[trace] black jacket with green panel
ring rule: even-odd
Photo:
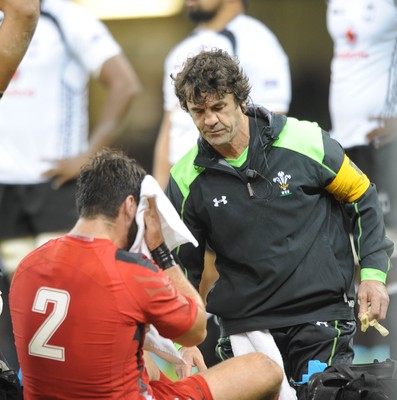
[[[354,262],[349,233],[353,234],[356,252],[360,262],[362,279],[373,279],[385,282],[394,245],[386,236],[382,214],[378,203],[376,190],[366,177],[345,155],[342,147],[315,123],[308,122],[273,114],[262,108],[250,108],[247,113],[250,121],[250,139],[247,153],[237,161],[225,160],[206,142],[201,139],[172,169],[166,193],[187,226],[199,242],[199,248],[187,243],[177,249],[177,254],[192,283],[198,288],[203,270],[206,242],[216,252],[216,265],[220,277],[208,296],[207,311],[221,317],[226,335],[261,329],[285,327],[318,320],[354,320]]]

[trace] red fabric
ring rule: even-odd
[[[174,338],[186,332],[193,325],[197,311],[195,303],[180,294],[174,287],[168,277],[148,260],[125,252],[116,260],[117,247],[107,240],[97,239],[92,241],[66,236],[46,244],[25,258],[17,270],[10,289],[10,305],[17,350],[23,376],[25,399],[120,399],[145,399],[151,391],[143,364],[142,345],[144,340],[145,324],[153,323],[163,336]]]
[[[187,399],[192,400],[213,400],[213,398],[206,381],[201,375],[194,375],[176,382],[163,380],[161,377],[159,381],[151,381],[151,383],[155,400],[183,400]]]

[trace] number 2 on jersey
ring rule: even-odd
[[[29,354],[35,356],[61,361],[65,361],[65,351],[64,347],[49,345],[48,342],[62,323],[66,317],[68,310],[70,299],[69,293],[63,290],[45,287],[41,287],[37,292],[32,308],[32,311],[44,314],[46,311],[49,303],[53,303],[54,307],[51,313],[33,336],[29,344]]]

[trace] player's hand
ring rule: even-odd
[[[371,120],[375,120],[380,122],[381,126],[367,134],[367,138],[370,143],[377,149],[392,142],[397,140],[397,118],[390,118],[372,117]]]
[[[176,365],[176,372],[179,379],[181,379],[192,375],[192,368],[197,366],[198,372],[204,371],[208,368],[205,363],[201,352],[197,346],[189,347],[184,347],[184,346],[179,349],[180,354],[182,355],[183,359],[186,363],[185,365]]]
[[[163,243],[164,243],[164,238],[162,234],[161,226],[161,222],[159,217],[155,197],[147,198],[148,202],[148,207],[144,210],[145,231],[144,236],[147,247],[151,251],[155,249]]]
[[[379,321],[386,318],[387,311],[389,303],[389,298],[386,287],[382,282],[371,280],[367,280],[361,282],[358,289],[358,295],[359,309],[358,316],[359,320],[367,314],[369,322],[373,320]],[[370,308],[369,313],[368,310],[369,306]]]
[[[42,176],[47,179],[52,180],[52,185],[55,190],[59,188],[68,181],[72,180],[77,178],[80,172],[81,167],[88,161],[88,157],[83,154],[72,158],[55,160],[44,160],[53,163],[53,167],[44,172]]]

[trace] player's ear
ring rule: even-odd
[[[131,218],[135,217],[136,211],[138,206],[135,200],[133,195],[128,195],[124,201],[121,206],[122,212],[124,212],[129,218],[133,217]]]

